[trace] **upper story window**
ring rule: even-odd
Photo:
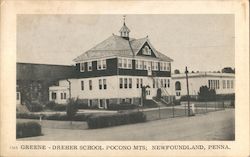
[[[152,65],[152,70],[158,70],[158,62],[153,62]]]
[[[118,58],[118,68],[131,69],[132,69],[132,59],[122,58]]]
[[[164,62],[160,62],[160,71],[170,71],[171,67],[170,68],[170,63]]]
[[[129,88],[132,88],[132,78],[129,78]]]
[[[227,88],[230,88],[230,80],[227,80]]]
[[[136,88],[139,88],[139,78],[137,78],[136,81]]]
[[[106,79],[99,79],[99,88],[100,90],[105,89],[107,89],[107,86]]]
[[[80,72],[84,72],[85,70],[85,63],[80,63]]]
[[[151,51],[149,47],[147,46],[145,46],[142,50],[142,54],[147,55],[151,55]]]
[[[92,62],[91,61],[87,63],[88,65],[88,71],[92,71]]]
[[[234,82],[235,81],[231,80],[231,88],[234,88]]]
[[[169,63],[167,63],[167,71],[170,71],[171,69],[171,64]]]
[[[223,80],[223,89],[227,88],[226,87],[226,80]]]
[[[106,59],[102,60],[97,60],[97,70],[102,70],[107,68],[106,61]]]
[[[147,61],[143,61],[143,70],[147,70]]]

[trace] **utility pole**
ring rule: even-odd
[[[188,108],[188,116],[190,116],[190,106],[189,93],[189,88],[188,77],[188,73],[187,66],[185,70],[186,78],[187,90],[187,94]]]

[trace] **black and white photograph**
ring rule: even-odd
[[[16,137],[20,140],[50,140],[55,141],[59,140],[122,141],[146,141],[225,140],[235,140],[235,116],[234,111],[235,105],[235,79],[234,50],[234,15],[229,14],[205,15],[17,15],[17,82],[16,86],[17,102],[17,120]]]

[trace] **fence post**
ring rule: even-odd
[[[206,113],[208,113],[207,106],[207,102],[205,102],[206,108]]]

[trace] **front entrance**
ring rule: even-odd
[[[147,88],[146,91],[146,99],[152,99],[153,97],[151,92],[151,88]]]

